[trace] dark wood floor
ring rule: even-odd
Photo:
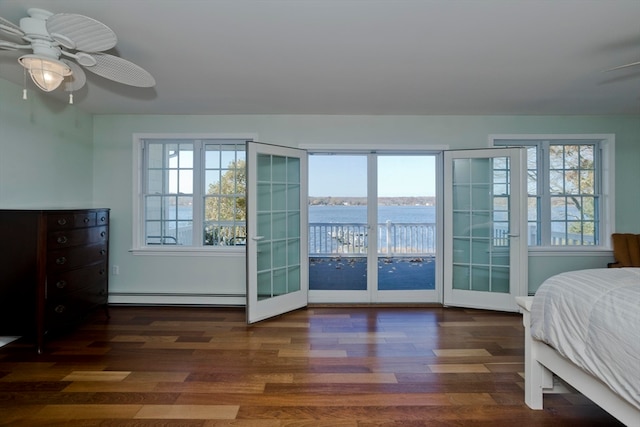
[[[324,426],[331,427],[354,426],[609,426],[620,424],[585,398],[575,394],[545,396],[545,411],[532,411],[523,404],[523,332],[520,315],[448,308],[311,308],[294,312],[253,326],[246,326],[242,309],[197,308],[112,307],[109,321],[99,311],[77,330],[49,338],[45,353],[38,356],[30,343],[20,340],[0,348],[0,425],[146,426],[169,425],[192,426]]]

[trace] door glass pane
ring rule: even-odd
[[[377,227],[378,291],[435,290],[435,251],[436,247],[435,234],[436,209],[435,202],[435,183],[436,177],[434,156],[404,155],[378,155],[377,160],[377,182],[378,194],[377,215],[378,221]]]
[[[367,290],[367,251],[369,230],[367,226],[367,155],[335,155],[313,154],[309,158],[309,289],[338,291],[349,290]]]
[[[257,257],[258,283],[258,301],[300,290],[301,283],[300,274],[300,175],[300,159],[292,159],[285,156],[258,154],[257,193],[257,233],[259,237]]]
[[[487,292],[508,293],[510,289],[509,282],[509,260],[510,174],[509,159],[505,157],[490,158],[454,159],[452,165],[453,195],[452,199],[453,259],[453,289]]]

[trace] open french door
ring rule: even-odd
[[[514,297],[527,294],[527,280],[526,189],[525,166],[526,152],[519,148],[446,151],[444,158],[444,242],[444,305],[507,311],[518,311]]]
[[[248,141],[247,149],[247,322],[252,323],[272,317],[307,305],[308,298],[307,185],[307,153],[303,150]]]

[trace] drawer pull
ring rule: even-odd
[[[56,259],[56,264],[61,265],[65,264],[67,261],[66,257],[60,257]]]
[[[57,238],[57,243],[62,244],[64,244],[68,242],[68,238],[65,236],[61,236]]]
[[[84,223],[88,223],[90,220],[90,219],[86,217],[83,219]]]
[[[105,237],[106,236],[106,232],[104,231],[103,230],[100,234],[101,237]]]
[[[100,275],[104,275],[106,272],[106,270],[105,269],[101,269],[99,272]]]
[[[104,216],[103,215],[100,219],[101,222],[105,222],[106,221],[106,217]]]
[[[58,280],[60,281],[56,282],[56,287],[60,289],[64,289],[66,287],[67,283],[65,280]]]
[[[106,254],[106,250],[105,249],[101,249],[100,251],[100,255],[104,255]]]
[[[55,307],[54,311],[59,314],[61,314],[65,311],[66,307],[63,305],[59,305]]]
[[[60,226],[66,225],[67,222],[65,218],[61,218],[57,220],[58,225],[62,225]]]

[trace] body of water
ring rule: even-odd
[[[309,223],[367,223],[367,206],[347,206],[325,205],[319,205],[317,206],[309,206]],[[378,209],[378,223],[384,223],[388,221],[395,223],[435,223],[436,219],[436,206],[380,206]]]

